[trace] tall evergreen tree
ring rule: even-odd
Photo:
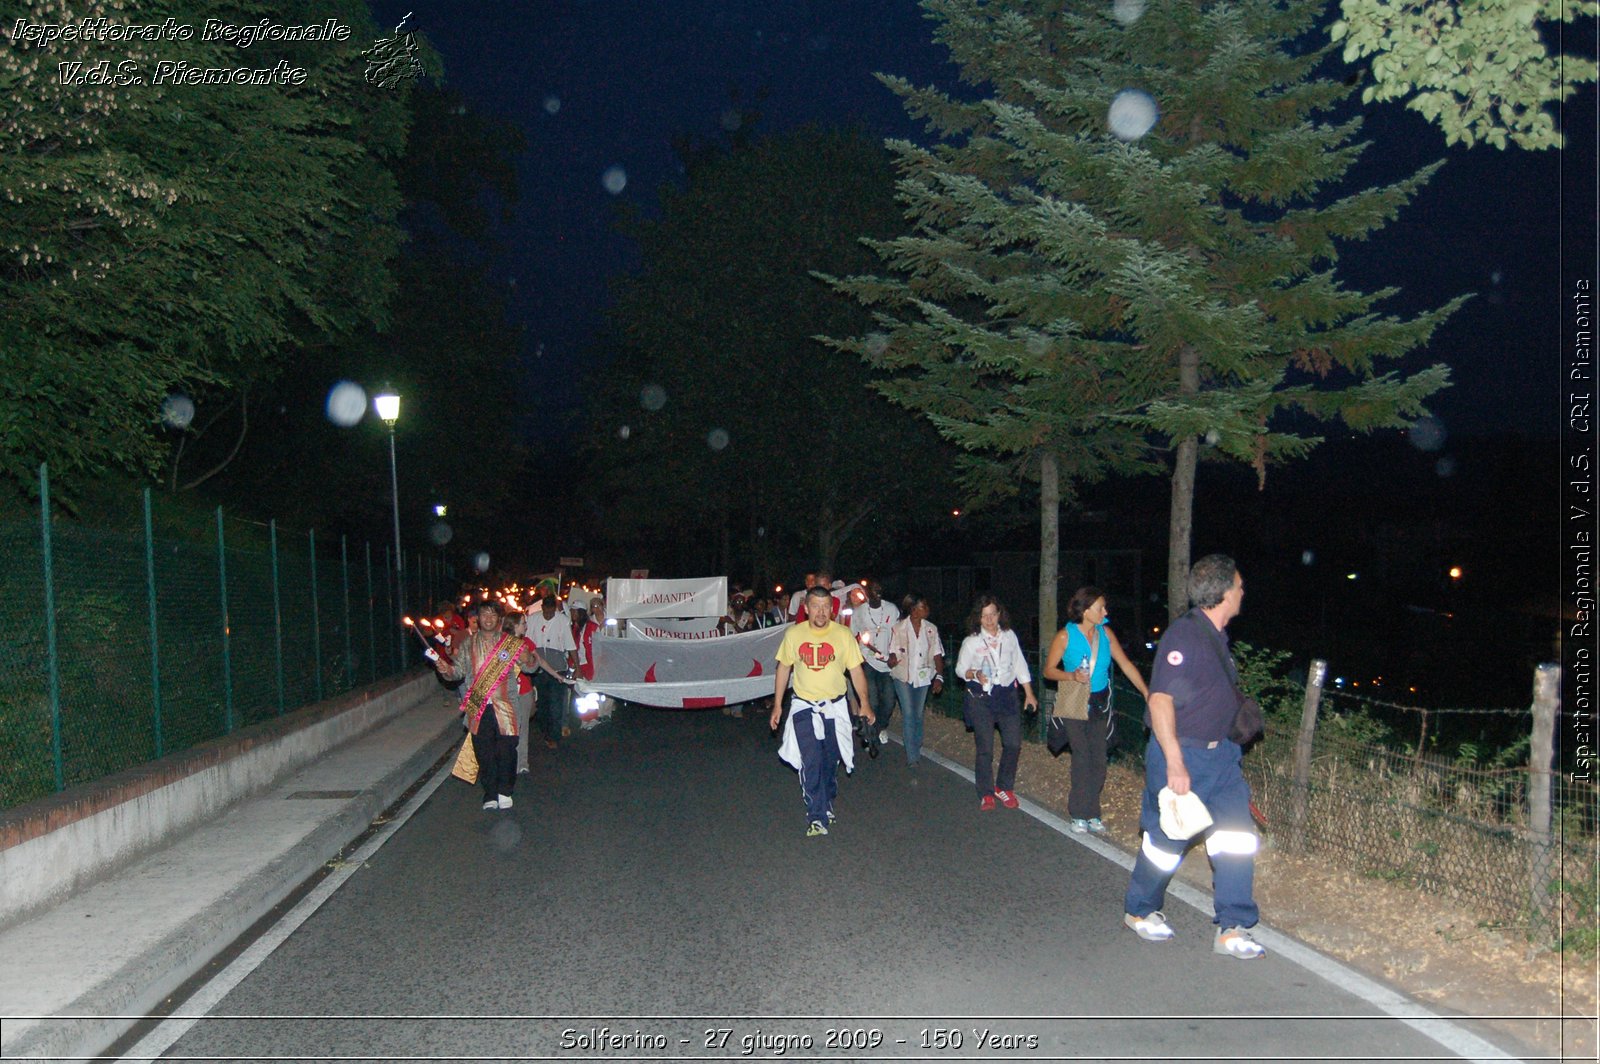
[[[1203,438],[1218,454],[1249,463],[1264,483],[1269,462],[1301,456],[1317,443],[1310,422],[1338,422],[1357,431],[1404,426],[1449,379],[1442,364],[1407,376],[1380,368],[1422,345],[1462,300],[1406,320],[1374,309],[1396,290],[1363,293],[1345,288],[1335,276],[1339,240],[1363,239],[1393,218],[1437,170],[1437,163],[1393,184],[1329,196],[1362,153],[1359,119],[1325,120],[1354,89],[1315,74],[1329,49],[1300,51],[1326,5],[1316,0],[1165,0],[1084,8],[1039,1],[926,0],[924,5],[967,82],[991,94],[973,103],[890,76],[883,79],[942,141],[930,149],[895,141],[903,198],[917,227],[915,238],[878,245],[890,278],[851,278],[842,287],[877,307],[886,343],[861,338],[854,347],[899,378],[884,387],[926,412],[948,435],[960,432],[985,449],[981,428],[1010,419],[1015,395],[1047,373],[1062,384],[1056,426],[1077,426],[1071,446],[1109,463],[1137,458],[1108,426],[1135,428],[1153,453],[1170,451],[1172,492],[1168,569],[1169,613],[1184,610],[1196,466]],[[995,366],[987,387],[953,420],[946,400],[909,390],[953,365]]]

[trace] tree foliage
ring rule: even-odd
[[[1359,120],[1332,124],[1322,118],[1352,90],[1314,73],[1326,54],[1298,55],[1289,45],[1316,25],[1318,2],[1174,0],[1142,11],[1021,2],[1001,6],[969,0],[929,0],[924,4],[965,80],[988,94],[975,102],[892,78],[883,79],[942,141],[930,150],[897,143],[902,194],[917,219],[915,239],[878,245],[894,277],[851,280],[857,298],[882,306],[878,320],[888,339],[879,357],[861,340],[854,347],[888,370],[911,368],[910,382],[944,363],[1016,373],[1029,355],[1057,353],[1058,364],[1027,382],[1003,380],[962,414],[971,445],[995,447],[981,426],[1032,422],[1043,439],[1052,425],[1077,426],[1076,447],[1095,445],[1103,418],[1174,454],[1168,609],[1183,608],[1196,462],[1203,438],[1215,454],[1249,463],[1264,483],[1269,462],[1300,456],[1318,442],[1308,424],[1333,421],[1359,431],[1403,426],[1448,379],[1442,364],[1405,377],[1383,367],[1421,345],[1460,301],[1406,320],[1377,309],[1395,290],[1361,293],[1342,286],[1335,273],[1339,242],[1369,237],[1417,194],[1436,166],[1390,185],[1327,196],[1360,156]],[[1128,85],[1150,97],[1150,130],[1108,132],[1108,105]],[[1013,396],[1054,385],[1059,422],[1040,412],[1012,410]],[[888,386],[948,424],[944,399],[897,380]]]
[[[1443,129],[1447,144],[1488,143],[1503,149],[1509,141],[1531,150],[1563,146],[1548,105],[1568,99],[1581,84],[1596,80],[1595,58],[1550,53],[1543,37],[1552,25],[1596,16],[1600,9],[1594,0],[1440,0],[1341,0],[1341,18],[1330,27],[1331,40],[1343,43],[1346,63],[1370,56],[1374,83],[1363,90],[1363,101],[1406,99],[1406,105]]]
[[[258,40],[246,50],[224,41],[164,40],[157,43],[9,40],[0,55],[0,296],[7,322],[0,348],[0,475],[25,482],[43,459],[65,476],[113,466],[153,472],[165,448],[159,425],[161,402],[171,390],[232,389],[273,377],[294,345],[346,335],[360,324],[382,323],[393,288],[387,265],[402,239],[394,219],[401,203],[388,165],[407,135],[403,95],[366,84],[359,52],[374,35],[364,5],[351,0],[279,3],[250,0],[200,4],[192,0],[31,0],[20,14],[35,23],[79,24],[95,16],[120,24],[174,23],[200,28],[208,17],[236,23],[304,23],[336,17],[354,29],[349,42],[285,43]],[[307,71],[303,85],[156,84],[156,63],[186,61],[198,67],[271,68],[281,60]],[[102,60],[131,63],[144,84],[66,84],[58,64],[82,62],[87,70]]]
[[[883,536],[945,508],[939,441],[927,428],[871,393],[861,361],[831,352],[810,338],[819,333],[846,333],[865,326],[864,314],[808,275],[814,269],[846,271],[867,263],[860,235],[888,236],[900,225],[886,153],[862,134],[805,129],[702,156],[689,170],[686,185],[663,191],[661,217],[625,223],[639,245],[642,268],[619,285],[611,323],[619,345],[615,358],[594,377],[596,435],[592,454],[597,486],[611,500],[615,531],[665,542],[725,538],[731,547],[704,553],[698,563],[732,565],[732,537],[746,546],[741,562],[760,569],[793,551],[832,564],[846,541],[861,546],[871,530]],[[664,404],[640,404],[646,386],[661,388]]]

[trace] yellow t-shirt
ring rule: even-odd
[[[863,665],[862,654],[851,632],[841,624],[831,620],[825,629],[819,629],[805,621],[790,626],[781,643],[776,656],[779,663],[789,665],[792,669],[794,690],[797,697],[812,702],[824,702],[843,696],[846,690],[846,670]]]

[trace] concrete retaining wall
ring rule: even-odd
[[[19,923],[183,835],[231,805],[264,790],[338,746],[396,717],[436,691],[437,683],[431,670],[391,679],[242,730],[234,734],[0,814],[0,929]]]

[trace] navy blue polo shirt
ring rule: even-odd
[[[1239,705],[1234,686],[1236,668],[1229,652],[1226,632],[1217,630],[1200,609],[1192,609],[1173,622],[1159,642],[1149,685],[1150,693],[1165,693],[1174,700],[1177,737],[1205,742],[1226,739]]]

